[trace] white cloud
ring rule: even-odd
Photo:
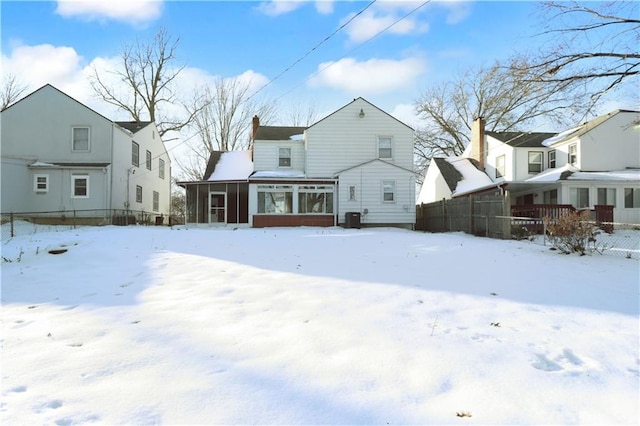
[[[446,23],[451,25],[460,23],[461,22],[471,15],[472,7],[471,2],[454,0],[450,0],[440,3],[444,6],[449,10],[449,12],[446,19]]]
[[[113,20],[126,22],[135,25],[141,25],[157,19],[162,15],[163,3],[161,0],[58,0],[58,4],[56,9],[56,13],[66,18],[78,17],[89,21],[100,20]]]
[[[359,62],[352,58],[345,58],[335,62],[328,62],[320,64],[318,68],[321,72],[310,80],[311,86],[326,86],[341,89],[353,94],[376,94],[388,92],[411,86],[416,78],[424,72],[426,65],[422,59],[413,57],[401,60],[379,59],[373,59],[363,62]]]
[[[389,26],[400,19],[401,15],[397,15],[394,11],[387,12],[367,10],[351,22],[346,28],[347,33],[351,42],[359,43],[367,40],[388,27],[388,32],[392,34],[407,34],[417,32],[427,32],[430,26],[425,22],[420,22],[414,19],[407,18],[400,21],[390,27]],[[355,15],[352,13],[342,20],[343,24]]]
[[[274,0],[272,1],[263,2],[256,8],[261,12],[269,16],[276,16],[284,14],[289,13],[299,8],[304,5],[305,1],[303,0],[290,0],[286,1],[282,0]]]
[[[333,13],[334,9],[334,1],[332,0],[318,0],[315,4],[316,9],[320,14],[327,15]]]

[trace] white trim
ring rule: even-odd
[[[393,180],[384,180],[382,181],[381,182],[381,193],[382,191],[381,198],[382,202],[386,204],[391,204],[396,202],[397,195],[396,186],[396,182]],[[393,195],[393,200],[385,200],[385,188],[386,185],[392,185],[393,190],[392,190],[391,194]]]
[[[377,147],[376,158],[383,160],[393,160],[394,157],[393,153],[394,149],[394,145],[393,136],[380,135],[378,136],[377,137]],[[384,157],[380,156],[380,144],[381,140],[388,140],[389,144],[390,156],[388,157]]]
[[[49,191],[49,175],[47,174],[34,174],[33,188],[34,192],[41,193],[45,193]],[[44,187],[45,188],[39,188],[39,185],[38,178],[43,178],[41,177],[45,178]]]
[[[91,150],[91,128],[88,126],[72,126],[71,131],[71,151],[74,152],[90,152]],[[82,149],[73,149],[75,148],[74,144],[75,140],[74,135],[76,129],[87,129],[87,148],[86,150]]]
[[[90,178],[88,174],[79,174],[77,175],[71,175],[71,198],[89,198],[90,194]],[[76,195],[75,192],[75,182],[76,180],[80,180],[85,178],[86,182],[86,195]]]

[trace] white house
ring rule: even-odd
[[[158,223],[169,217],[171,186],[171,163],[163,142],[154,123],[146,122],[113,122],[52,86],[48,84],[1,111],[0,145],[1,149],[1,208],[3,213],[13,213],[43,217],[47,216],[52,220],[75,216],[94,223],[110,223],[112,217],[128,214]]]
[[[195,213],[187,217],[187,223],[219,223],[217,215],[214,222],[211,214],[200,211],[200,204],[214,210],[213,203],[220,205],[223,193],[229,199],[228,185],[246,182],[248,186],[247,225],[254,227],[283,226],[332,226],[346,223],[350,226],[392,226],[412,228],[415,222],[415,175],[413,171],[413,130],[409,127],[362,98],[358,98],[309,127],[260,126],[258,117],[254,117],[252,139],[253,172],[244,178],[244,174],[233,181],[212,179],[216,167],[206,172],[203,181],[178,183],[187,189],[187,210]],[[244,186],[232,187],[234,191],[242,191]]]
[[[486,132],[481,118],[473,122],[471,143],[460,158],[474,159],[494,185],[500,184],[510,194],[513,205],[563,204],[579,208],[595,209],[595,206],[613,206],[614,222],[629,223],[640,223],[640,111],[616,110],[560,133]],[[484,182],[479,181],[474,185],[467,181],[467,191],[452,190],[448,193],[442,186],[434,183],[445,178],[435,163],[430,165],[420,197],[426,200],[434,196],[448,198],[482,192],[491,191],[491,187]],[[461,165],[465,162],[451,161],[452,165]]]

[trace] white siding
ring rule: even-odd
[[[411,226],[415,223],[415,175],[411,172],[379,161],[375,161],[341,173],[339,177],[338,190],[338,223],[344,223],[346,212],[361,212],[362,224],[405,224]],[[395,181],[395,200],[391,202],[384,202],[382,198],[382,181]],[[349,186],[356,186],[356,201],[349,201]]]
[[[378,158],[377,143],[378,136],[388,136],[392,137],[393,158],[388,161],[409,170],[413,168],[413,130],[362,99],[358,99],[307,129],[306,134],[307,176],[313,178],[332,177],[338,172],[363,163],[370,160]],[[361,108],[364,113],[364,117],[360,119],[359,115]]]
[[[429,203],[442,200],[443,199],[450,199],[452,193],[435,161],[429,165],[418,200],[418,203]]]
[[[303,145],[303,141],[284,140],[282,141],[257,140],[254,145],[254,171],[268,171],[281,169],[290,170],[304,170],[305,166],[305,154]],[[279,154],[279,148],[291,148],[291,167],[280,168],[278,164]]]

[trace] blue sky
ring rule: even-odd
[[[125,43],[150,40],[161,26],[180,39],[177,62],[188,66],[183,91],[191,91],[188,85],[217,77],[227,78],[240,76],[251,80],[254,87],[261,87],[303,56],[355,14],[367,6],[368,1],[329,1],[267,2],[237,1],[175,1],[98,0],[89,2],[71,1],[4,1],[0,2],[2,26],[1,39],[3,73],[14,73],[33,90],[48,82],[114,119],[122,118],[92,97],[86,76],[92,65],[102,69],[114,64]],[[448,79],[458,70],[493,62],[538,42],[533,36],[537,32],[535,15],[540,7],[537,2],[433,1],[369,41],[365,40],[424,2],[379,0],[358,17],[261,92],[259,96],[275,100],[282,109],[293,103],[312,104],[321,115],[340,107],[359,95],[407,122],[412,121],[411,112],[415,99],[431,84]]]

